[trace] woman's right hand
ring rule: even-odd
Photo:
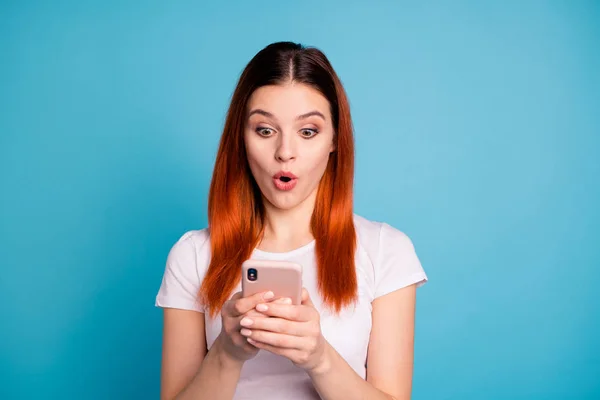
[[[252,358],[258,353],[259,349],[250,344],[245,337],[240,334],[241,327],[240,323],[241,319],[247,316],[255,317],[260,316],[266,317],[255,310],[257,304],[271,301],[275,295],[271,292],[261,292],[248,297],[242,297],[241,292],[237,292],[229,300],[224,303],[221,313],[222,325],[220,336],[222,344],[222,348],[226,355],[235,360],[240,362],[244,362]]]

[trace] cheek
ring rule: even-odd
[[[269,153],[270,155],[269,149],[265,145],[267,144],[266,141],[259,141],[251,139],[246,136],[245,141],[245,146],[247,158],[251,169],[253,174],[256,176],[261,170],[265,169],[268,163]]]
[[[330,151],[329,147],[324,147],[310,152],[307,156],[307,163],[310,167],[311,174],[316,178],[319,179],[325,171],[330,155]]]

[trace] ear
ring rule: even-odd
[[[334,135],[334,137],[331,144],[330,149],[330,154],[336,151],[337,150],[336,141],[336,137],[338,137]]]

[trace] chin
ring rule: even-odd
[[[284,192],[276,190],[269,190],[267,193],[263,192],[263,200],[269,203],[273,207],[280,210],[290,210],[296,208],[306,200],[307,196],[303,196],[305,193],[295,193],[293,190],[288,192]]]
[[[278,209],[283,210],[289,210],[293,209],[299,205],[302,202],[293,196],[279,196],[275,195],[267,199],[272,206]]]
[[[281,191],[266,187],[261,188],[263,200],[269,203],[273,207],[279,210],[285,211],[294,209],[301,205],[311,197],[311,194],[315,194],[316,188],[311,192],[311,191],[304,187],[295,186],[297,187],[290,191]]]

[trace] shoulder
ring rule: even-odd
[[[190,269],[197,269],[199,273],[209,265],[207,263],[210,259],[210,244],[208,228],[192,230],[187,231],[178,238],[172,246],[169,252],[167,262],[171,265],[177,263],[181,268]]]
[[[368,248],[371,252],[375,251],[378,254],[391,248],[395,248],[399,250],[403,248],[413,249],[413,245],[412,241],[408,235],[399,229],[385,222],[370,220],[354,213],[354,221],[358,240],[360,245]]]
[[[361,237],[366,236],[372,237],[374,235],[379,235],[381,228],[383,224],[382,222],[370,220],[358,214],[354,214],[353,216],[356,229],[357,233],[357,236]]]
[[[175,251],[180,250],[187,248],[201,249],[209,245],[209,237],[208,228],[192,230],[187,231],[183,234],[177,239],[172,247],[171,251]]]
[[[209,235],[206,229],[186,231],[178,238],[172,246],[169,252],[161,284],[155,302],[157,306],[165,308],[176,308],[204,312],[204,307],[199,300],[197,295],[210,261]]]
[[[356,214],[354,218],[360,252],[366,253],[374,275],[375,297],[381,296],[395,290],[414,283],[423,284],[427,279],[412,241],[406,233],[384,222],[369,220]]]

